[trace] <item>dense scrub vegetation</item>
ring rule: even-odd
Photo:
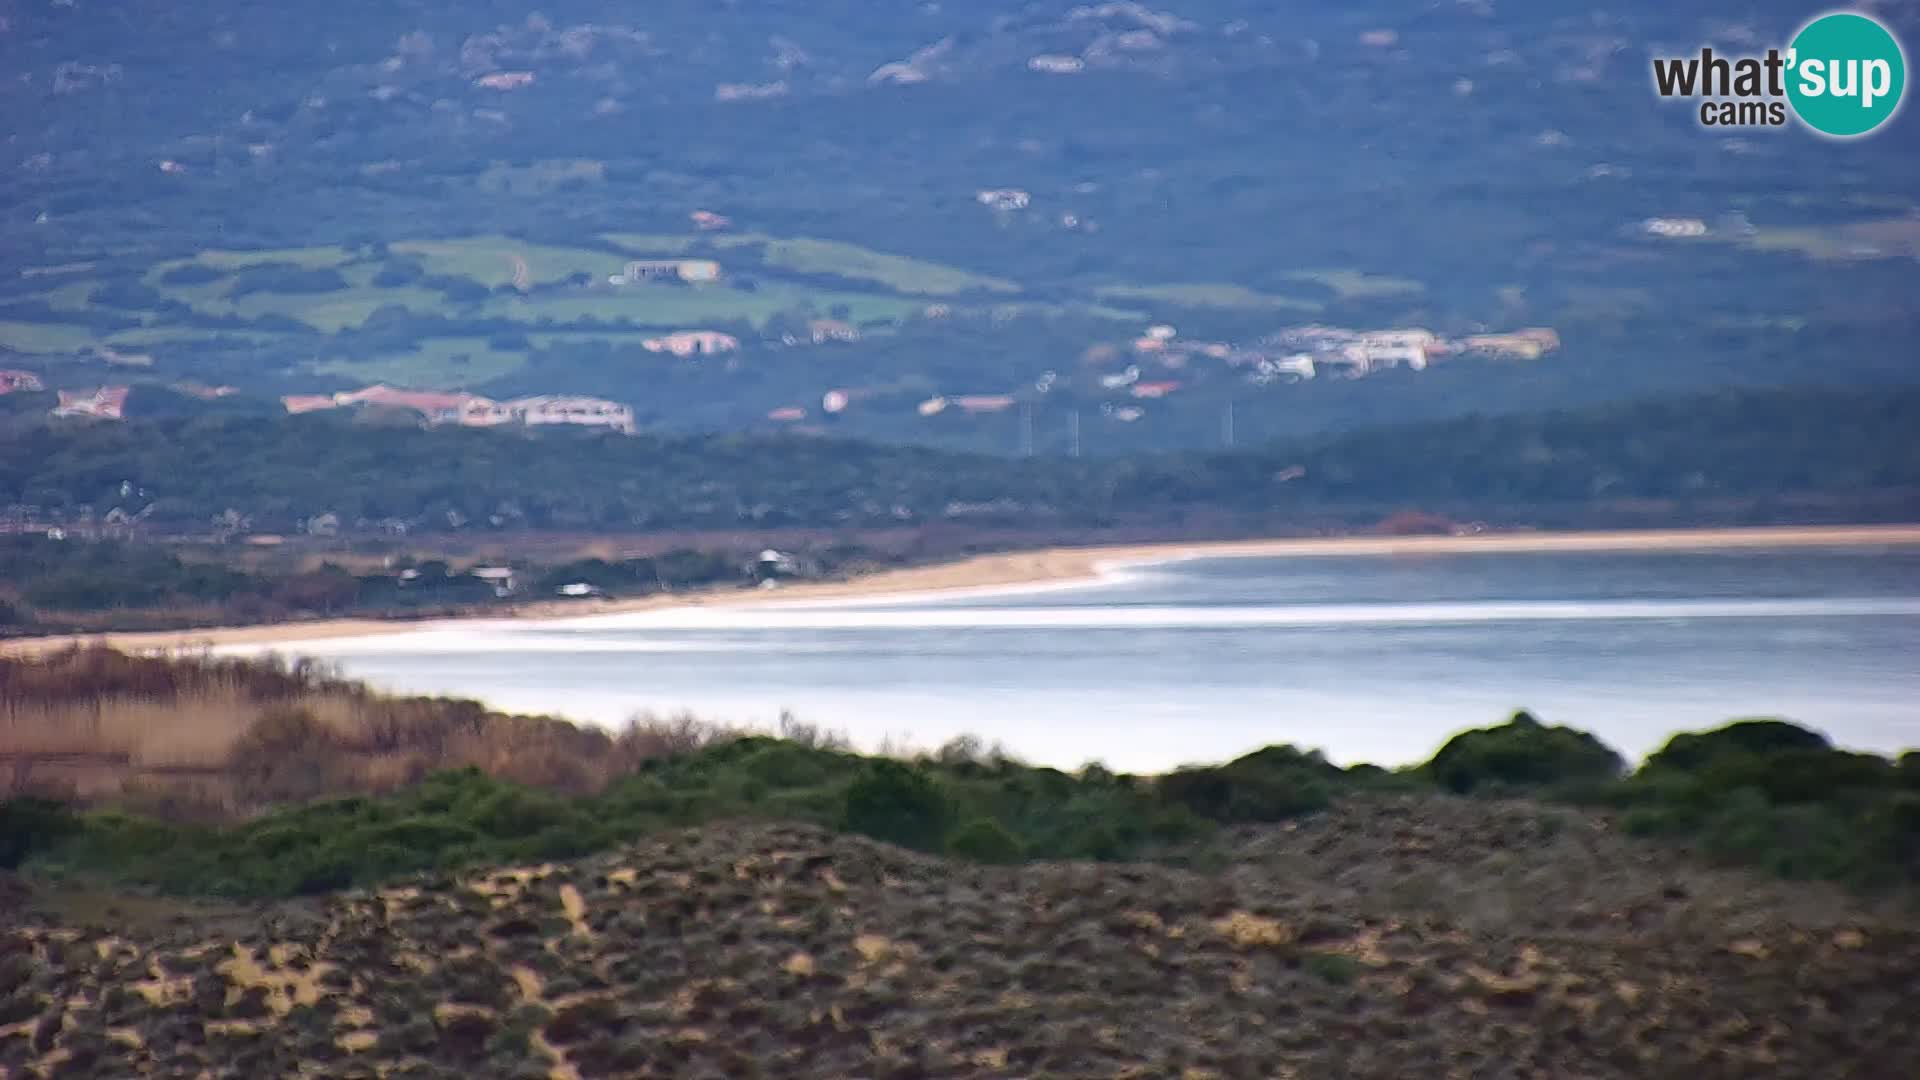
[[[1617,754],[1586,733],[1544,725],[1529,715],[1453,737],[1427,763],[1394,772],[1367,765],[1343,768],[1292,746],[1270,746],[1221,765],[1184,768],[1156,778],[1114,773],[1092,764],[1075,773],[1028,765],[966,739],[917,758],[867,757],[815,729],[792,723],[781,738],[681,722],[636,726],[617,737],[555,721],[496,716],[468,703],[420,701],[391,704],[320,672],[235,662],[134,660],[94,651],[68,655],[60,672],[95,671],[90,691],[48,675],[52,661],[7,661],[0,689],[14,703],[77,704],[90,692],[104,699],[192,702],[184,693],[222,679],[269,705],[235,729],[205,763],[252,797],[209,808],[141,784],[89,799],[55,788],[19,788],[0,808],[0,865],[39,874],[69,874],[176,893],[267,896],[312,892],[472,864],[561,858],[610,848],[663,828],[742,820],[795,821],[855,832],[909,848],[981,861],[1206,859],[1207,838],[1222,827],[1289,821],[1347,798],[1421,789],[1556,800],[1617,812],[1629,833],[1684,843],[1712,859],[1869,888],[1920,885],[1920,752],[1889,759],[1835,749],[1816,733],[1778,720],[1741,721],[1711,732],[1681,734],[1631,774]],[[312,697],[318,688],[357,699],[386,720],[360,723],[358,743]],[[0,747],[17,761],[30,757],[16,727],[0,728]],[[182,738],[203,720],[182,719]]]
[[[1545,515],[1603,515],[1607,505],[1667,501],[1680,521],[1728,500],[1786,517],[1841,505],[1854,515],[1894,516],[1913,509],[1920,486],[1920,389],[1872,392],[1785,390],[1737,392],[1575,412],[1513,415],[1377,429],[1227,453],[1154,455],[1115,460],[1007,459],[807,437],[628,437],[487,430],[429,430],[316,416],[161,420],[113,425],[0,425],[0,500],[58,520],[97,520],[117,509],[155,529],[203,529],[216,518],[245,519],[258,531],[291,531],[330,513],[344,532],[399,524],[415,531],[844,527],[965,520],[1052,527],[1173,519],[1198,514],[1333,514],[1415,506],[1466,513],[1522,509]]]
[[[0,637],[120,630],[151,630],[213,625],[242,625],[310,616],[428,617],[535,599],[551,601],[563,586],[584,584],[606,597],[637,597],[684,589],[753,585],[774,573],[757,562],[761,546],[744,540],[717,547],[684,547],[614,559],[549,557],[511,560],[519,583],[504,597],[491,583],[444,559],[397,556],[392,566],[354,572],[330,560],[311,567],[286,558],[263,566],[242,567],[228,549],[201,547],[182,552],[166,545],[112,540],[89,542],[27,534],[0,537]],[[894,563],[898,556],[851,543],[808,544],[790,551],[793,572],[817,576]]]

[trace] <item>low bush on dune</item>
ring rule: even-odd
[[[1566,727],[1544,725],[1524,710],[1502,725],[1464,732],[1451,738],[1420,771],[1443,789],[1462,794],[1478,791],[1524,789],[1615,779],[1627,770],[1624,758],[1590,734]]]
[[[1824,736],[1794,724],[1775,719],[1748,719],[1736,721],[1709,732],[1676,734],[1660,750],[1649,756],[1643,767],[1647,772],[1674,771],[1687,772],[1702,769],[1717,760],[1761,756],[1793,751],[1826,751],[1831,745]]]
[[[0,870],[15,870],[34,852],[51,847],[79,828],[79,821],[66,807],[55,801],[32,797],[24,797],[0,802]]]
[[[0,803],[0,822],[15,850],[0,851],[16,864],[31,857],[42,874],[87,876],[169,892],[251,897],[296,895],[369,884],[411,872],[565,858],[611,848],[657,830],[725,821],[802,821],[856,832],[912,849],[996,863],[1026,858],[1131,859],[1202,837],[1211,823],[1155,797],[1149,785],[1094,769],[1081,777],[1006,761],[899,761],[750,736],[718,743],[676,757],[652,759],[597,794],[577,796],[525,787],[472,768],[441,772],[386,796],[325,799],[274,811],[237,825],[166,822],[106,809],[82,811],[35,799]]]
[[[981,862],[996,863],[1011,863],[1020,861],[1025,855],[1024,844],[1004,826],[991,818],[977,818],[956,830],[947,840],[948,854]]]
[[[927,772],[900,762],[881,760],[872,763],[848,786],[845,796],[845,810],[841,823],[845,829],[900,846],[923,851],[938,851],[946,839],[952,816],[952,803],[938,782]]]
[[[1193,857],[1216,828],[1288,821],[1360,792],[1429,791],[1566,800],[1616,812],[1629,832],[1683,843],[1716,860],[1866,887],[1920,885],[1920,753],[1894,760],[1835,749],[1819,734],[1779,720],[1748,720],[1674,738],[1631,774],[1618,754],[1587,733],[1543,724],[1528,714],[1453,737],[1426,763],[1392,773],[1367,764],[1344,768],[1294,746],[1271,746],[1220,765],[1184,768],[1156,778],[1118,774],[1093,764],[1076,773],[1024,764],[967,738],[915,759],[861,756],[831,733],[787,720],[779,738],[728,731],[685,719],[634,726],[617,736],[549,720],[497,716],[470,702],[392,701],[316,671],[209,661],[167,662],[74,653],[53,668],[0,667],[0,752],[59,730],[60,708],[86,706],[75,678],[92,676],[115,703],[138,702],[144,731],[178,712],[182,729],[200,738],[230,793],[222,816],[168,795],[55,801],[19,789],[0,801],[0,868],[189,894],[259,897],[306,894],[472,864],[555,860],[607,849],[660,829],[729,821],[798,821],[849,831],[923,852],[987,862]],[[213,732],[196,708],[211,700],[241,704]],[[132,743],[122,755],[158,754],[168,746]],[[88,738],[121,737],[97,723]]]
[[[1344,770],[1327,762],[1319,752],[1302,752],[1289,745],[1267,747],[1220,766],[1182,768],[1159,779],[1158,790],[1164,798],[1210,820],[1232,824],[1278,822],[1322,809],[1331,803],[1336,789],[1349,779]]]
[[[1625,827],[1635,834],[1685,840],[1719,861],[1759,866],[1788,878],[1837,880],[1868,887],[1920,882],[1920,786],[1904,757],[1899,764],[1879,756],[1839,750],[1816,732],[1779,720],[1745,720],[1708,732],[1676,735],[1631,777],[1584,797],[1623,810]]]

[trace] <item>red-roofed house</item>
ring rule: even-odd
[[[1015,403],[1015,399],[1007,395],[966,395],[953,399],[953,403],[962,410],[972,414],[1001,412],[1012,407]]]
[[[55,417],[82,416],[92,418],[122,420],[129,387],[124,386],[104,386],[88,391],[58,391],[59,405],[52,411]]]
[[[1163,398],[1181,388],[1183,384],[1178,381],[1157,381],[1155,382],[1140,382],[1133,385],[1130,391],[1133,397],[1141,399],[1156,399]]]
[[[458,411],[474,397],[466,393],[399,390],[382,384],[349,393],[336,395],[335,401],[343,405],[357,404],[378,407],[410,409],[421,413],[430,419],[455,418]]]
[[[289,414],[299,414],[336,408],[338,404],[332,395],[288,395],[282,397],[283,406]]]
[[[43,390],[44,386],[38,376],[33,373],[19,370],[0,370],[0,395],[15,392],[37,392]]]

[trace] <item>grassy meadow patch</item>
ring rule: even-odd
[[[627,260],[616,254],[582,248],[539,244],[499,235],[478,236],[428,241],[408,241],[391,244],[390,252],[420,260],[429,274],[466,278],[490,289],[515,283],[516,258],[525,261],[533,285],[556,284],[583,272],[596,280],[620,272]]]
[[[604,182],[606,168],[604,162],[590,159],[548,159],[521,166],[496,161],[482,172],[476,183],[479,190],[491,194],[527,197],[543,195],[573,187]]]
[[[721,284],[690,286],[639,286],[591,294],[492,298],[482,308],[485,315],[538,326],[543,333],[587,320],[624,321],[641,327],[684,328],[741,320],[760,327],[775,315],[809,311],[822,316],[843,305],[854,322],[899,320],[919,310],[921,302],[873,293],[824,291],[789,283],[762,281],[752,291]],[[542,319],[551,320],[556,326],[539,325]]]
[[[751,247],[758,250],[766,267],[812,274],[826,274],[849,279],[872,282],[901,293],[939,296],[974,291],[1018,293],[1022,286],[1007,279],[978,274],[937,263],[877,251],[849,243],[809,238],[785,239],[754,234],[717,238],[715,246],[724,249]]]
[[[309,370],[319,374],[329,374],[367,383],[387,382],[401,385],[456,389],[477,385],[519,371],[527,361],[524,349],[497,347],[485,337],[435,337],[423,339],[416,348],[405,352],[389,353],[366,359],[333,358],[314,363]]]
[[[1920,259],[1920,212],[1901,216],[1841,225],[1794,227],[1762,226],[1743,242],[1750,249],[1763,252],[1792,253],[1819,261],[1913,258]]]
[[[1332,291],[1340,301],[1376,299],[1421,293],[1425,290],[1425,285],[1417,280],[1367,272],[1353,269],[1326,269],[1293,272],[1285,275],[1290,279],[1319,285]]]
[[[1182,283],[1176,284],[1110,286],[1097,290],[1100,296],[1107,299],[1161,302],[1186,307],[1205,307],[1229,309],[1313,312],[1321,310],[1324,305],[1312,300],[1260,292],[1233,283]]]
[[[61,353],[82,351],[98,345],[98,339],[91,329],[79,325],[0,320],[0,347],[26,353]]]

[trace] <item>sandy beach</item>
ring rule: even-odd
[[[1405,556],[1500,552],[1680,551],[1920,544],[1920,525],[1806,526],[1684,530],[1492,533],[1435,536],[1306,538],[1053,548],[989,554],[941,564],[881,571],[851,580],[795,584],[772,590],[715,589],[609,601],[541,601],[449,619],[419,620],[339,619],[187,630],[29,638],[0,642],[0,654],[25,655],[81,644],[102,644],[128,651],[176,651],[235,645],[269,645],[401,633],[455,621],[552,619],[646,611],[694,605],[747,605],[774,601],[829,600],[1075,581],[1094,578],[1108,566],[1207,557]]]

